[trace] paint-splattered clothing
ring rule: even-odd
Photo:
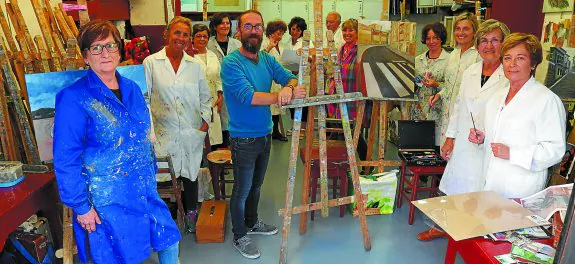
[[[149,141],[150,117],[143,95],[136,84],[116,73],[122,96],[122,103],[105,85],[92,70],[88,70],[87,75],[58,93],[56,97],[56,110],[54,130],[54,164],[60,195],[63,203],[74,210],[74,231],[81,262],[86,260],[86,246],[89,245],[93,263],[138,263],[148,258],[151,246],[156,252],[162,250],[180,240],[181,236],[166,206],[157,193],[155,175],[157,168],[151,142]],[[80,227],[76,220],[76,214],[86,214],[93,206],[103,223],[96,226],[96,231],[89,234]]]
[[[171,156],[176,176],[188,178],[192,181],[196,181],[201,164],[204,142],[207,133],[199,130],[203,121],[210,125],[211,119],[210,91],[205,74],[200,65],[185,53],[176,73],[167,57],[165,48],[160,51],[147,57],[143,62],[146,74],[146,81],[151,95],[151,109],[156,139],[155,150],[158,155],[167,155]]]

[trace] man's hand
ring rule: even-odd
[[[306,97],[306,90],[304,86],[298,85],[293,90],[293,98],[296,99],[300,99]]]
[[[282,106],[291,103],[292,97],[292,89],[289,87],[283,87],[278,93],[278,105]]]
[[[94,208],[91,208],[89,212],[85,214],[77,216],[77,220],[80,225],[88,232],[90,233],[95,231],[96,229],[96,224],[101,224],[101,221],[97,213]]]
[[[510,158],[510,151],[509,147],[503,144],[499,143],[491,143],[491,145],[492,151],[495,157],[500,158],[505,160],[509,160]]]
[[[444,144],[441,149],[441,155],[445,160],[449,160],[453,150],[454,144],[454,138],[446,138],[446,140]]]
[[[204,120],[202,120],[202,125],[199,130],[204,132],[208,132],[209,127],[206,121]]]

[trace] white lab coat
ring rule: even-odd
[[[283,53],[284,49],[282,43],[278,43],[279,51],[275,48],[272,48],[269,53],[271,55],[279,62],[281,63],[281,54]],[[270,108],[272,115],[279,115],[283,114],[286,110],[281,109],[278,104],[271,104]],[[274,81],[273,80],[270,90],[270,92],[279,92],[282,88],[282,86]],[[268,46],[270,41],[268,37],[264,37],[260,49],[265,51],[266,47]]]
[[[146,81],[150,93],[151,103],[151,111],[154,122],[154,129],[157,140],[155,144],[155,150],[158,155],[167,155],[171,156],[176,175],[195,181],[200,167],[206,133],[199,130],[202,124],[202,120],[209,124],[211,115],[210,93],[206,79],[200,65],[192,60],[185,52],[177,72],[174,71],[164,49],[147,57],[144,62]]]
[[[303,37],[298,38],[295,44],[292,44],[292,41],[291,36],[284,44],[286,50],[289,50],[296,51],[302,48],[303,46]],[[310,40],[309,48],[314,48],[313,41]]]
[[[223,144],[222,128],[220,118],[220,114],[215,105],[218,97],[218,91],[222,93],[222,83],[220,75],[220,63],[215,53],[209,50],[207,50],[205,54],[196,54],[192,59],[200,65],[206,76],[206,78],[210,91],[212,111],[212,118],[209,127],[208,134],[211,145]]]
[[[458,95],[463,74],[466,69],[473,64],[481,60],[481,58],[475,48],[476,47],[471,47],[461,55],[461,48],[455,48],[449,55],[448,61],[444,76],[446,86],[437,93],[440,94],[442,103],[441,117],[441,129],[440,146],[443,146],[445,139],[445,134],[449,121],[449,116],[453,109],[453,106]]]
[[[211,36],[208,42],[207,49],[215,53],[221,65],[223,59],[225,56],[221,48],[218,44],[215,36]],[[229,122],[229,116],[226,104],[223,102],[220,114],[221,122],[221,126],[223,131],[227,131]],[[226,55],[240,48],[242,44],[239,40],[229,37],[228,40],[228,45]]]
[[[504,74],[502,65],[499,66],[483,86],[481,86],[481,79],[483,62],[481,61],[470,66],[462,75],[461,87],[452,112],[448,128],[446,132],[446,137],[455,138],[454,148],[450,159],[447,165],[439,187],[441,191],[449,195],[481,191],[484,185],[484,181],[481,171],[483,167],[483,148],[472,143],[468,139],[469,132],[473,125],[471,114],[472,112],[476,128],[483,131],[484,116],[485,112],[485,105],[494,93],[502,90],[509,84]]]
[[[505,99],[509,91],[508,85],[501,92],[496,94],[487,102],[485,110],[485,127],[486,139],[483,145],[485,158],[484,160],[485,190],[491,190],[509,198],[523,198],[531,195],[545,188],[547,177],[547,169],[561,161],[565,151],[566,113],[560,98],[532,77],[506,106]],[[507,145],[510,149],[510,159],[506,160],[494,157],[490,143],[501,143]]]

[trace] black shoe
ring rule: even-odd
[[[276,139],[282,141],[288,141],[288,138],[283,135],[280,133],[275,133],[272,135],[272,139]]]

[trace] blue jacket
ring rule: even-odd
[[[56,111],[54,123],[54,164],[60,196],[64,204],[72,208],[75,214],[86,214],[93,206],[103,223],[96,226],[96,231],[89,234],[81,228],[74,217],[76,239],[81,260],[85,261],[85,246],[89,245],[93,263],[138,263],[148,258],[151,246],[155,251],[160,251],[177,242],[181,237],[167,207],[157,193],[155,175],[157,168],[151,142],[149,141],[150,121],[149,111],[139,87],[132,81],[116,74],[122,96],[122,103],[106,86],[92,70],[88,70],[86,76],[59,92],[56,97]]]

